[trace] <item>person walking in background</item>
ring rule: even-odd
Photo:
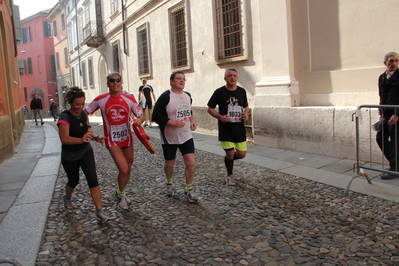
[[[235,184],[233,172],[234,160],[245,158],[247,149],[246,138],[246,131],[244,121],[248,120],[248,114],[249,110],[246,92],[245,89],[237,85],[238,79],[238,72],[234,69],[229,69],[225,71],[224,78],[226,85],[216,89],[208,102],[208,113],[215,118],[218,119],[218,138],[225,152],[225,156],[224,160],[227,172],[227,181],[228,185],[234,186]],[[219,113],[215,109],[217,105],[219,108]]]
[[[153,119],[158,124],[160,129],[160,137],[165,161],[164,168],[167,180],[166,187],[167,196],[174,196],[173,177],[173,173],[177,149],[182,153],[185,165],[185,180],[186,178],[185,194],[189,202],[197,202],[198,198],[195,194],[193,188],[193,184],[195,172],[195,168],[194,143],[192,133],[197,127],[192,115],[192,110],[191,105],[192,101],[191,96],[188,92],[183,91],[185,87],[185,76],[183,72],[178,71],[171,74],[170,79],[171,89],[161,94],[154,108]]]
[[[133,138],[131,126],[132,113],[137,117],[136,121],[139,125],[145,120],[143,113],[136,100],[133,96],[122,92],[122,79],[120,73],[111,73],[106,76],[109,92],[96,97],[85,109],[88,114],[93,114],[96,110],[100,109],[102,115],[104,132],[105,144],[117,166],[119,171],[117,179],[118,183],[118,188],[115,192],[115,196],[118,201],[118,205],[121,209],[128,210],[128,205],[131,201],[126,196],[125,189],[129,181],[134,157],[133,142]]]
[[[154,92],[152,86],[148,85],[146,79],[142,79],[142,84],[139,88],[139,101],[141,100],[143,95],[145,100],[142,101],[142,106],[144,114],[145,120],[145,122],[143,126],[145,127],[148,125],[151,129],[152,125],[152,111],[153,105],[156,101],[156,97]],[[146,109],[148,113],[148,118],[146,115]],[[154,101],[151,100],[153,99]],[[148,124],[147,122],[148,119]]]
[[[27,119],[28,109],[25,104],[24,106],[23,104],[23,109],[24,119],[26,120]]]
[[[50,98],[50,111],[52,116],[54,120],[55,122],[57,118],[57,105],[52,98],[51,100]]]
[[[399,152],[398,126],[398,122],[399,110],[383,108],[385,109],[379,109],[379,117],[381,125],[377,131],[376,140],[385,157],[389,162],[389,170],[391,171],[398,172],[399,160],[397,152]],[[384,57],[384,62],[386,69],[379,77],[378,81],[380,101],[380,105],[399,105],[399,73],[398,69],[399,59],[399,55],[395,52],[389,52]],[[381,177],[381,179],[388,179],[399,178],[399,176],[391,173],[384,173]]]
[[[39,115],[41,121],[41,125],[43,125],[44,124],[42,115],[42,111],[43,107],[42,102],[40,98],[38,98],[38,94],[36,93],[33,94],[33,99],[31,100],[30,107],[31,111],[33,111],[35,122],[37,126],[38,124],[37,119],[37,115]]]
[[[65,96],[65,102],[69,102],[70,108],[61,113],[57,124],[59,129],[59,135],[62,145],[61,161],[68,178],[68,181],[65,187],[65,194],[63,197],[64,207],[67,212],[73,212],[72,199],[72,194],[75,188],[79,183],[79,170],[81,169],[85,175],[96,210],[96,214],[98,221],[102,223],[109,219],[102,209],[102,201],[100,188],[97,177],[94,155],[90,140],[94,140],[98,142],[103,142],[103,138],[96,135],[92,132],[87,114],[83,110],[85,103],[85,94],[79,87],[72,87],[67,92]]]

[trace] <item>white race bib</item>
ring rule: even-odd
[[[123,125],[111,125],[111,137],[113,142],[121,142],[125,141],[129,139],[129,132],[126,124],[121,124]]]
[[[191,114],[191,112],[188,105],[180,105],[175,108],[176,112],[176,120],[181,120],[186,121],[190,120]]]
[[[228,106],[228,116],[230,117],[230,121],[228,122],[241,122],[242,114],[242,107],[240,106]]]

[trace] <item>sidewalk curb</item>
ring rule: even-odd
[[[6,257],[14,259],[24,266],[34,266],[41,242],[47,218],[49,208],[54,190],[55,182],[57,178],[60,165],[60,153],[61,147],[57,132],[52,126],[44,124],[43,128],[45,136],[42,154],[30,177],[24,185],[13,206],[9,209],[0,226],[0,233],[2,240],[0,243],[1,257]]]

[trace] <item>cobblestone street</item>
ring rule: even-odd
[[[399,228],[397,203],[353,192],[349,192],[349,197],[343,197],[342,189],[289,175],[240,161],[236,161],[234,170],[237,181],[237,187],[226,186],[224,157],[196,149],[196,177],[193,188],[200,199],[196,204],[189,203],[184,194],[184,165],[179,153],[176,164],[174,182],[177,193],[169,199],[165,194],[165,181],[162,151],[158,139],[150,139],[156,154],[151,155],[136,138],[135,143],[135,157],[131,179],[128,185],[127,194],[132,201],[130,212],[118,209],[113,194],[116,188],[117,169],[107,149],[99,144],[92,142],[103,199],[103,208],[112,217],[104,224],[97,224],[95,210],[84,175],[73,195],[74,212],[70,214],[64,212],[62,198],[67,178],[61,165],[48,216],[44,235],[35,265],[252,265],[399,265]],[[92,123],[94,132],[102,135],[102,126]]]

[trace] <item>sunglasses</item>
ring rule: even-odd
[[[109,84],[110,83],[117,82],[121,82],[121,79],[119,78],[115,79],[108,79]]]

